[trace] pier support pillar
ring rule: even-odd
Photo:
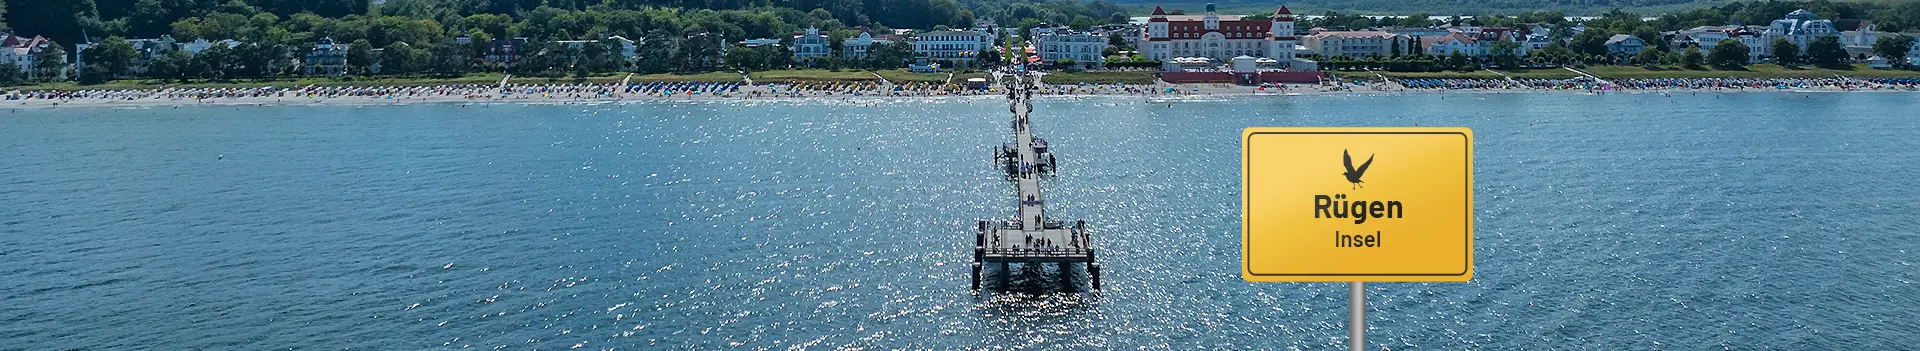
[[[1100,264],[1090,262],[1087,267],[1092,281],[1092,287],[1095,292],[1101,291],[1101,270]]]
[[[982,265],[978,262],[972,263],[972,279],[971,288],[974,292],[978,292],[980,289],[980,285],[982,270]]]

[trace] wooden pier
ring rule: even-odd
[[[977,222],[972,277],[972,290],[979,291],[984,263],[1000,263],[1002,267],[1009,263],[1031,264],[1052,262],[1060,264],[1063,272],[1069,263],[1085,263],[1094,292],[1098,292],[1101,286],[1100,265],[1095,261],[1097,249],[1092,246],[1089,233],[1081,221],[1070,222],[1050,218],[1045,211],[1046,200],[1040,183],[1041,175],[1055,170],[1054,158],[1046,141],[1034,137],[1030,127],[1031,97],[1032,84],[1024,74],[1008,74],[1003,80],[1008,92],[1010,111],[1014,116],[1012,126],[1013,141],[1005,144],[995,154],[995,159],[1004,165],[1017,190],[1018,215],[1012,220],[983,220]]]

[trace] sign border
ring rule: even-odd
[[[1463,127],[1413,127],[1407,128],[1371,127],[1305,128],[1293,127],[1251,127],[1243,131],[1242,144],[1243,148],[1242,159],[1243,176],[1242,191],[1243,206],[1242,211],[1242,274],[1248,277],[1266,277],[1283,279],[1287,277],[1307,277],[1302,281],[1319,281],[1331,277],[1375,277],[1379,278],[1404,277],[1420,278],[1412,281],[1435,281],[1430,278],[1463,277],[1470,281],[1474,270],[1473,239],[1474,214],[1473,199],[1473,148],[1471,129]],[[1352,134],[1357,135],[1459,135],[1465,145],[1465,194],[1464,198],[1467,217],[1464,223],[1465,256],[1463,270],[1458,273],[1320,273],[1288,274],[1258,273],[1251,269],[1251,248],[1252,236],[1249,232],[1253,218],[1250,214],[1252,179],[1250,163],[1251,155],[1250,141],[1255,136],[1264,134],[1301,135]],[[1323,281],[1346,281],[1335,279]]]

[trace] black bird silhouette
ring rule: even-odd
[[[1343,160],[1346,171],[1343,175],[1356,187],[1362,187],[1363,182],[1361,178],[1373,160],[1373,155],[1369,156],[1368,160],[1357,168],[1353,167],[1352,159],[1348,151],[1343,149]]]

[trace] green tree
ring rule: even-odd
[[[26,75],[24,70],[19,65],[9,62],[7,63],[0,63],[0,87],[19,85],[26,81]]]
[[[715,58],[719,58],[723,53],[719,52],[719,35],[703,34],[687,38],[682,41],[673,55],[674,61],[679,64],[676,70],[686,72],[694,72],[711,70],[716,62]]]
[[[233,60],[236,67],[234,74],[237,77],[270,78],[278,74],[276,65],[285,60],[287,52],[284,46],[268,42],[250,42],[235,47]]]
[[[46,43],[46,48],[41,55],[35,57],[34,61],[31,62],[35,80],[51,82],[62,78],[67,69],[65,60],[67,56],[67,52],[57,43],[50,40]]]
[[[673,71],[675,67],[674,53],[678,51],[679,40],[661,30],[655,30],[649,32],[644,43],[636,47],[636,54],[638,58],[636,69],[641,73],[646,74],[665,73]]]
[[[1134,50],[1129,41],[1118,33],[1111,33],[1108,37],[1108,42],[1109,48],[1116,48],[1120,50]]]
[[[1820,66],[1827,67],[1845,67],[1848,56],[1845,50],[1840,43],[1837,36],[1829,35],[1816,38],[1813,42],[1808,44],[1807,53],[1809,63]]]
[[[1506,68],[1514,68],[1519,66],[1520,58],[1518,54],[1521,46],[1520,43],[1508,40],[1496,41],[1491,50],[1491,58],[1496,65]]]
[[[423,61],[419,52],[409,44],[400,42],[388,46],[381,51],[379,60],[381,67],[381,74],[386,75],[402,76],[414,74],[420,71]]]
[[[117,36],[108,38],[97,44],[89,47],[80,54],[85,56],[85,61],[89,67],[84,67],[82,71],[96,71],[101,72],[101,76],[110,79],[118,78],[126,71],[131,61],[137,54],[129,41]]]
[[[471,68],[472,59],[469,49],[451,40],[444,40],[433,44],[431,51],[432,66],[431,71],[437,75],[455,77],[465,75]]]
[[[576,61],[576,66],[595,73],[618,71],[621,66],[621,62],[624,58],[619,52],[622,48],[612,39],[602,39],[582,44],[580,56]]]
[[[725,57],[728,65],[739,70],[756,71],[764,69],[761,53],[754,48],[741,45],[735,46],[727,50]]]
[[[150,64],[148,72],[150,77],[156,79],[166,82],[185,79],[187,70],[192,65],[192,56],[184,50],[171,50],[154,59]]]
[[[998,51],[991,48],[986,48],[977,52],[975,64],[983,68],[998,67],[1002,61],[1002,57]]]
[[[1431,25],[1431,14],[1424,12],[1415,12],[1397,20],[1397,24],[1402,26],[1423,27]]]
[[[874,44],[869,47],[867,61],[864,66],[874,69],[893,69],[900,68],[911,56],[911,49],[910,44],[903,42],[879,43]]]
[[[1645,44],[1645,48],[1657,48],[1661,51],[1665,51],[1669,50],[1669,41],[1663,40],[1663,36],[1653,27],[1649,25],[1642,25],[1636,29],[1632,34],[1636,37],[1642,40]]]
[[[481,65],[485,63],[485,57],[492,51],[494,38],[487,33],[483,33],[469,34],[471,40],[464,47],[466,58],[470,66]]]
[[[1771,53],[1779,65],[1787,66],[1791,66],[1799,62],[1800,49],[1798,45],[1785,38],[1777,38],[1771,44]]]
[[[1698,46],[1689,46],[1680,60],[1684,67],[1692,69],[1696,69],[1701,68],[1702,63],[1704,60],[1704,56],[1701,52]]]
[[[371,71],[375,58],[372,50],[373,47],[370,41],[366,39],[357,39],[350,43],[347,51],[346,62],[349,72],[353,74],[364,75],[370,75],[374,72]]]
[[[192,55],[190,75],[211,81],[225,81],[229,79],[234,70],[233,65],[234,50],[223,44],[215,44],[200,52]]]
[[[1597,28],[1590,28],[1590,29],[1573,36],[1570,49],[1577,53],[1588,55],[1604,55],[1608,54],[1606,43],[1610,36],[1605,30],[1601,30]]]
[[[1465,70],[1468,68],[1467,61],[1467,56],[1463,53],[1459,51],[1455,51],[1447,56],[1447,65],[1451,68],[1461,70]]]
[[[1743,69],[1748,60],[1748,53],[1750,49],[1748,46],[1734,39],[1723,39],[1709,52],[1706,58],[1708,63],[1716,68],[1728,70],[1739,69]]]
[[[1663,64],[1664,51],[1653,48],[1646,48],[1632,58],[1633,63],[1646,67],[1654,67]]]
[[[1872,47],[1874,53],[1892,62],[1903,66],[1907,63],[1905,58],[1912,48],[1914,43],[1914,38],[1904,35],[1895,34],[1893,35],[1886,35],[1878,38]]]
[[[522,46],[518,60],[514,62],[510,70],[518,74],[532,76],[560,76],[566,74],[570,58],[576,57],[570,48],[550,41],[530,41]]]
[[[35,33],[41,33],[54,39],[69,42],[79,38],[88,18],[98,21],[99,13],[93,0],[6,0],[5,19],[9,27],[19,30],[29,30]]]

